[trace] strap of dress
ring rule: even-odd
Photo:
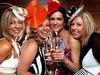
[[[17,42],[12,39],[11,38],[12,44],[13,46],[18,55],[19,58],[19,49],[17,43]]]

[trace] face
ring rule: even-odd
[[[44,40],[45,39],[49,36],[50,32],[50,24],[48,19],[46,19],[43,23],[43,24],[39,26],[36,30],[36,32],[40,38],[40,39]]]
[[[70,27],[71,25],[71,32],[74,38],[79,39],[83,38],[84,36],[84,31],[85,31],[82,18],[81,17],[77,17],[72,21]]]
[[[58,32],[62,30],[64,27],[64,23],[65,25],[63,15],[61,12],[57,11],[58,12],[54,12],[50,17],[50,21],[51,27],[54,31]]]
[[[22,21],[15,17],[13,17],[8,28],[9,35],[13,37],[15,39],[18,35],[19,37],[19,33],[20,35],[22,28],[23,30],[23,21]]]

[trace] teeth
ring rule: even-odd
[[[13,30],[15,34],[16,33],[20,33],[20,30]]]

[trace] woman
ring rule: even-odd
[[[25,17],[27,14],[27,12],[24,8],[16,6],[12,6],[8,8],[7,8],[3,14],[1,18],[0,27],[0,28],[3,38],[0,38],[0,75],[15,75],[16,69],[18,65],[19,55],[20,51],[19,53],[19,50],[18,46],[16,42],[17,41],[16,39],[21,36],[22,36],[23,33],[21,32],[24,31],[25,26],[25,22],[23,21],[25,21]]]
[[[42,6],[36,5],[32,15],[30,14],[29,15],[28,17],[32,17],[28,20],[28,23],[30,26],[32,30],[32,32],[29,36],[27,40],[24,44],[22,48],[21,49],[21,53],[20,57],[19,64],[17,72],[18,75],[45,75],[46,73],[46,69],[47,71],[45,61],[43,54],[43,49],[45,48],[41,47],[44,45],[42,45],[43,41],[47,38],[50,32],[50,27],[48,18],[46,18],[47,14],[47,10]],[[29,13],[31,12],[29,12],[29,10],[30,8],[29,7],[27,8]],[[34,9],[34,5],[32,8]],[[34,14],[35,18],[33,16]],[[41,21],[39,20],[40,18],[41,20]],[[39,12],[36,12],[37,11]]]
[[[50,24],[53,31],[58,33],[58,38],[59,36],[58,41],[60,45],[60,48],[56,48],[58,49],[54,51],[56,52],[52,52],[51,55],[54,61],[60,61],[58,60],[62,61],[60,63],[58,62],[55,68],[56,68],[55,73],[56,74],[57,72],[57,75],[68,75],[70,71],[71,72],[75,72],[78,71],[80,66],[79,63],[80,49],[80,45],[79,41],[78,41],[74,39],[73,38],[69,31],[68,30],[68,26],[66,25],[67,21],[66,10],[59,4],[55,2],[52,2],[48,4],[48,9],[50,21]],[[52,60],[49,56],[48,54],[44,54],[49,57],[45,60],[50,61],[50,59]],[[53,7],[52,9],[52,5],[54,5]],[[53,50],[55,49],[50,49]]]
[[[77,14],[76,17],[72,17],[75,19],[72,19],[71,23],[70,21],[71,32],[74,38],[79,40],[81,44],[81,53],[80,58],[81,68],[83,68],[74,74],[76,75],[85,74],[86,72],[86,75],[95,75],[99,74],[100,70],[100,57],[99,59],[100,55],[100,34],[95,32],[95,27],[96,25],[93,19],[93,18],[89,12],[81,12]]]

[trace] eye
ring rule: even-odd
[[[23,21],[18,21],[19,24],[23,24]]]
[[[13,21],[11,21],[10,24],[15,24],[15,22]]]
[[[60,21],[64,19],[61,18],[56,18]]]
[[[50,24],[46,24],[46,26],[50,26]]]
[[[50,20],[54,20],[54,18],[50,18]]]
[[[77,23],[77,26],[81,26],[81,24],[79,23]]]

